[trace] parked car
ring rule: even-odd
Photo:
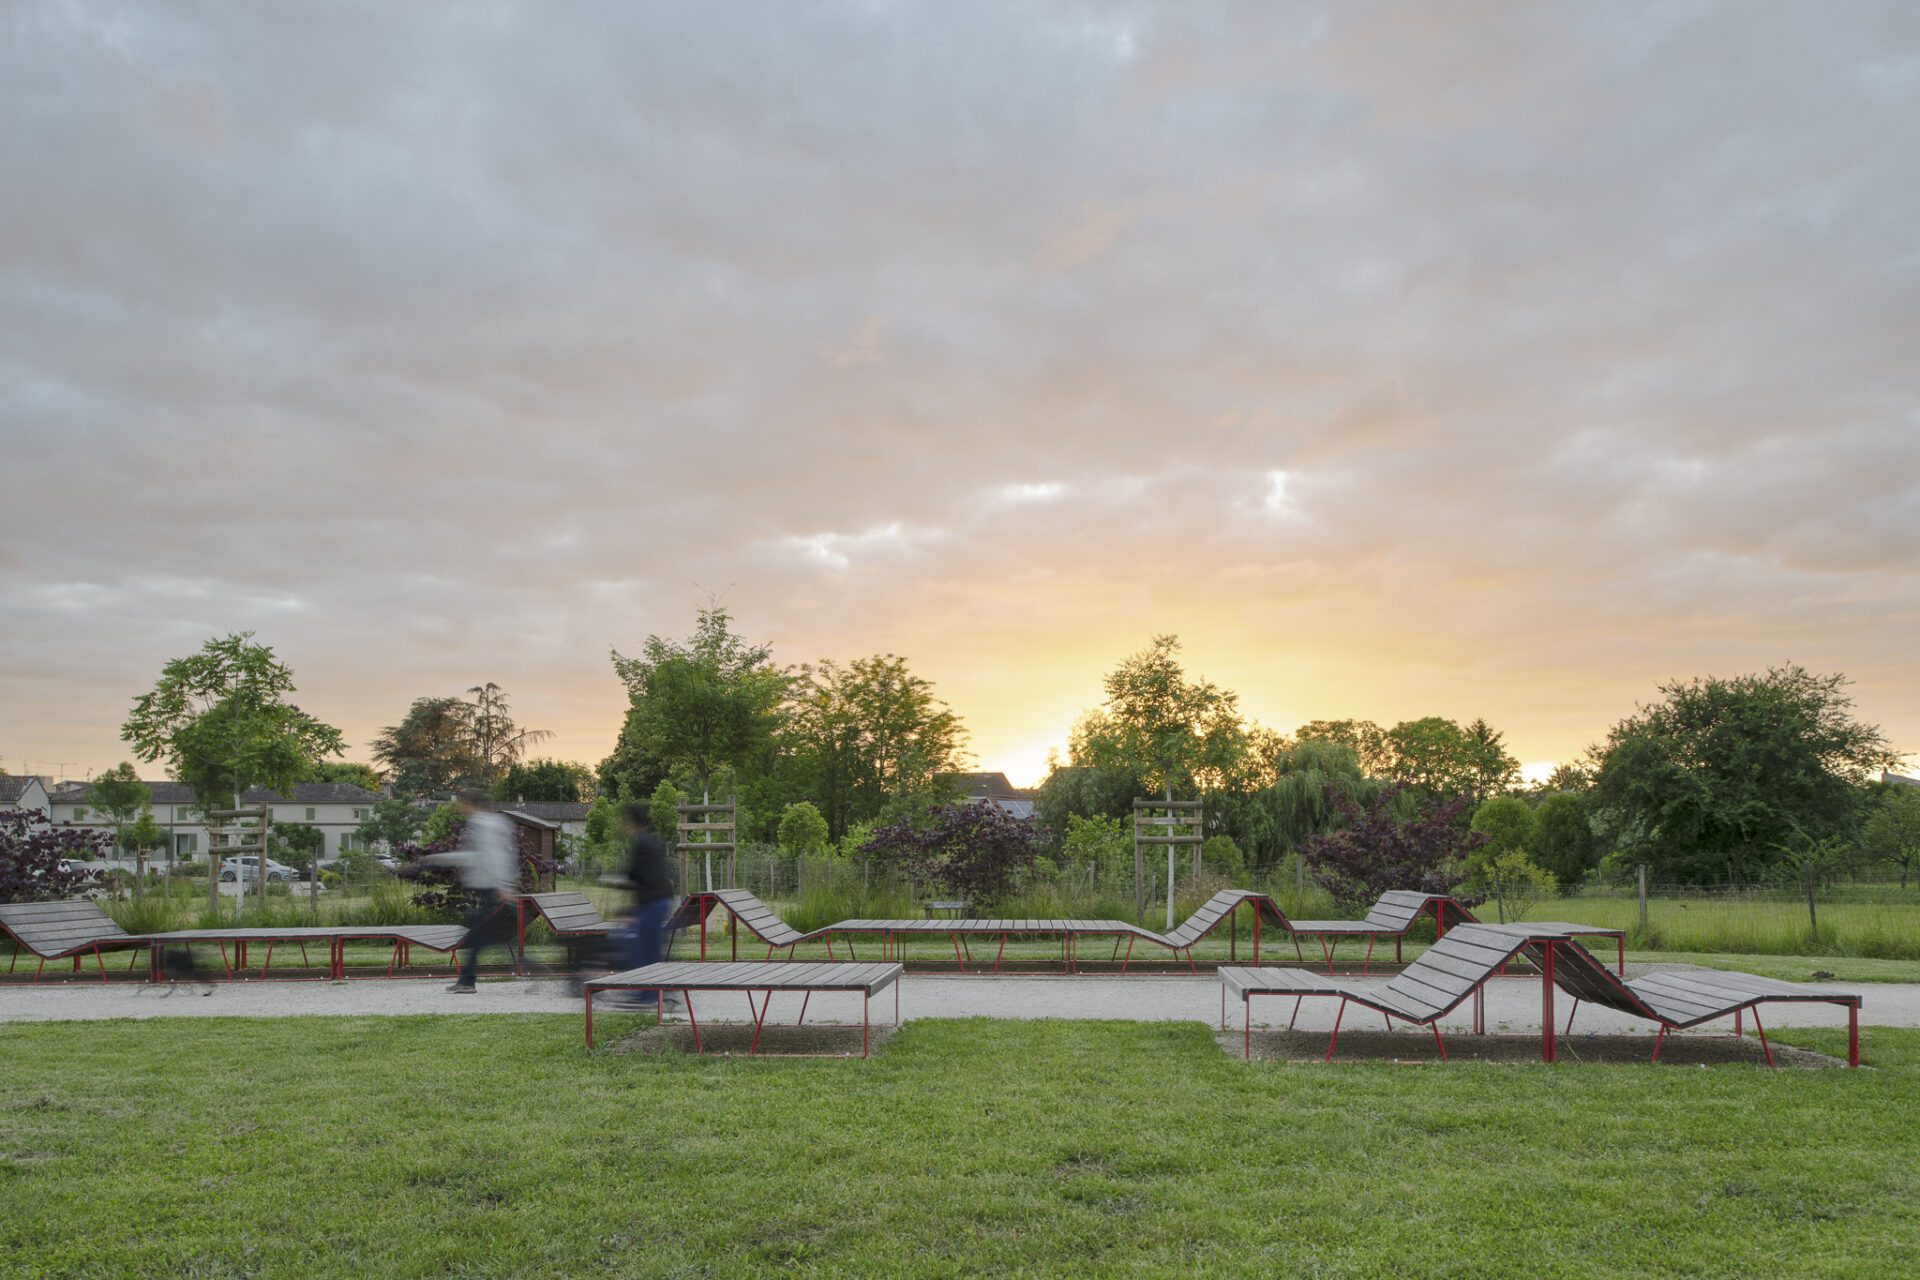
[[[259,875],[259,859],[254,856],[228,857],[222,861],[219,879],[223,882],[233,882],[243,876],[248,883],[257,882]],[[269,858],[266,863],[266,878],[268,882],[291,882],[296,874],[293,869]]]

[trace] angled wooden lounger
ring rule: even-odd
[[[1312,996],[1340,998],[1341,1004],[1325,1056],[1331,1058],[1347,1003],[1355,1003],[1382,1013],[1390,1029],[1394,1018],[1431,1028],[1442,1059],[1446,1054],[1436,1024],[1523,953],[1541,969],[1543,997],[1542,1058],[1557,1061],[1553,992],[1558,988],[1587,1001],[1648,1018],[1661,1024],[1653,1055],[1656,1062],[1666,1031],[1750,1011],[1758,1021],[1757,1005],[1768,1002],[1837,1003],[1850,1009],[1850,1066],[1858,1066],[1857,1021],[1861,996],[1828,988],[1797,986],[1746,974],[1657,974],[1628,982],[1613,972],[1574,939],[1590,935],[1591,926],[1555,922],[1456,926],[1390,981],[1366,988],[1328,975],[1290,969],[1222,967],[1222,1028],[1228,992],[1240,996],[1245,1010],[1243,1052],[1250,1058],[1251,1000],[1256,995],[1294,996],[1296,1018],[1302,999]],[[1475,1031],[1484,1029],[1476,1000]]]
[[[1394,942],[1396,963],[1401,961],[1401,946],[1407,932],[1419,917],[1430,910],[1435,920],[1436,938],[1444,935],[1450,927],[1478,922],[1473,913],[1451,896],[1414,890],[1391,890],[1383,893],[1361,920],[1297,920],[1291,922],[1291,931],[1297,936],[1316,937],[1320,942],[1327,971],[1333,972],[1333,952],[1329,940],[1366,937],[1368,945],[1362,966],[1363,974],[1368,970],[1376,941],[1390,937]]]
[[[1123,940],[1127,946],[1126,970],[1134,943],[1144,939],[1184,957],[1195,972],[1192,947],[1229,917],[1244,902],[1254,908],[1254,954],[1257,962],[1261,920],[1285,932],[1290,925],[1270,896],[1255,891],[1229,889],[1216,894],[1173,931],[1163,934],[1124,921],[1080,919],[848,919],[807,933],[796,931],[755,895],[745,890],[718,890],[690,895],[674,925],[698,925],[701,932],[701,957],[705,958],[705,918],[714,906],[724,907],[743,927],[766,944],[769,959],[777,949],[791,952],[799,944],[820,939],[834,959],[833,936],[841,935],[851,958],[858,959],[850,935],[879,935],[883,959],[906,937],[922,935],[949,937],[957,962],[963,973],[971,957],[965,941],[982,937],[1000,939],[993,970],[999,970],[1008,937],[1049,936],[1062,939],[1063,959],[1070,972],[1075,966],[1077,941],[1089,937],[1113,937],[1116,960]],[[737,932],[732,955],[738,957]]]
[[[39,958],[33,980],[38,982],[48,961],[72,958],[72,972],[79,973],[83,957],[90,954],[95,958],[101,980],[107,980],[102,951],[130,949],[137,951],[146,947],[146,940],[126,933],[95,901],[79,900],[49,902],[0,904],[0,930],[14,941],[15,949],[7,970],[11,974],[21,954],[29,954]]]

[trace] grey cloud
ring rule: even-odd
[[[1169,628],[1296,656],[1260,697],[1287,709],[1318,696],[1304,673],[1370,661],[1393,698],[1449,681],[1558,750],[1647,677],[1816,654],[1873,682],[1879,715],[1920,746],[1920,690],[1888,636],[1910,628],[1920,592],[1908,550],[1920,521],[1917,242],[1920,20],[1908,5],[1484,5],[1442,16],[1422,6],[1205,4],[593,6],[76,7],[17,5],[0,56],[0,427],[10,493],[0,513],[0,750],[79,738],[69,719],[111,724],[163,658],[220,629],[260,625],[363,733],[414,693],[512,672],[533,715],[613,698],[604,647],[675,629],[710,588],[803,657],[921,644],[932,668],[978,698],[1057,660],[1041,648]],[[1582,687],[1557,728],[1501,671]],[[604,748],[612,713],[562,740],[580,755]],[[1269,471],[1289,473],[1286,518],[1262,510]],[[1060,483],[1044,501],[1004,501],[1024,483]],[[1157,586],[1191,608],[1139,604]]]

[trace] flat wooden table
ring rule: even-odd
[[[754,1032],[748,1055],[755,1055],[774,992],[802,992],[803,1002],[796,1025],[801,1025],[813,992],[859,992],[862,996],[863,1058],[870,1052],[870,997],[892,986],[895,993],[895,1026],[899,1020],[899,981],[904,969],[899,963],[690,962],[663,962],[597,978],[584,984],[586,1045],[592,1046],[594,997],[603,992],[652,991],[661,1002],[669,992],[678,992],[684,999],[697,1053],[704,1051],[692,997],[695,992],[732,991],[746,994]],[[664,1006],[657,1006],[664,1024]]]

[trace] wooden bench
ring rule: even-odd
[[[591,1047],[593,1040],[593,1003],[596,995],[606,992],[653,991],[662,1002],[668,993],[679,993],[684,998],[697,1052],[703,1052],[701,1035],[693,1004],[693,994],[725,991],[745,993],[754,1032],[748,1052],[755,1055],[774,992],[804,994],[797,1026],[803,1022],[810,995],[816,992],[859,992],[862,996],[862,1057],[870,1052],[870,997],[892,986],[895,992],[895,1026],[899,1020],[899,980],[904,969],[897,963],[808,963],[750,962],[664,962],[598,978],[584,984],[586,1044]],[[756,1006],[756,993],[763,997]]]
[[[79,973],[84,955],[91,954],[96,960],[102,982],[107,978],[102,952],[106,950],[137,949],[144,945],[144,940],[126,933],[97,903],[80,899],[48,902],[0,904],[0,932],[13,939],[15,950],[7,970],[11,974],[22,953],[39,958],[33,979],[38,983],[48,960],[72,959],[72,972]]]
[[[1250,1058],[1252,999],[1257,996],[1293,996],[1295,1001],[1290,1030],[1304,997],[1331,997],[1341,1001],[1325,1056],[1331,1058],[1347,1004],[1354,1003],[1381,1013],[1390,1029],[1394,1018],[1431,1028],[1442,1059],[1446,1055],[1437,1022],[1473,996],[1473,1031],[1484,1034],[1483,988],[1517,956],[1525,956],[1540,970],[1542,991],[1542,1061],[1558,1060],[1554,993],[1558,989],[1584,1000],[1656,1021],[1662,1027],[1652,1055],[1656,1062],[1667,1031],[1750,1011],[1759,1027],[1758,1004],[1771,1002],[1836,1003],[1850,1009],[1849,1066],[1858,1066],[1857,1022],[1861,996],[1828,988],[1797,986],[1743,973],[1657,974],[1626,982],[1575,939],[1596,935],[1592,926],[1560,922],[1522,922],[1504,925],[1468,924],[1451,929],[1419,958],[1384,984],[1365,987],[1325,974],[1293,969],[1221,967],[1223,1030],[1226,1025],[1226,1000],[1230,991],[1244,1002],[1243,1052]],[[1762,1031],[1763,1053],[1773,1063]]]
[[[327,980],[347,980],[344,954],[347,943],[358,941],[390,943],[393,954],[383,976],[394,977],[397,969],[409,963],[411,949],[416,946],[451,956],[465,940],[467,929],[458,925],[383,926],[241,927],[185,930],[140,936],[137,941],[149,947],[150,981],[165,981],[164,952],[168,945],[215,944],[220,950],[226,979],[237,980],[249,969],[248,949],[265,943],[265,954],[258,978],[266,979],[276,945],[299,947],[303,965],[310,967],[306,944],[327,944]],[[227,944],[232,944],[233,951],[230,959]]]

